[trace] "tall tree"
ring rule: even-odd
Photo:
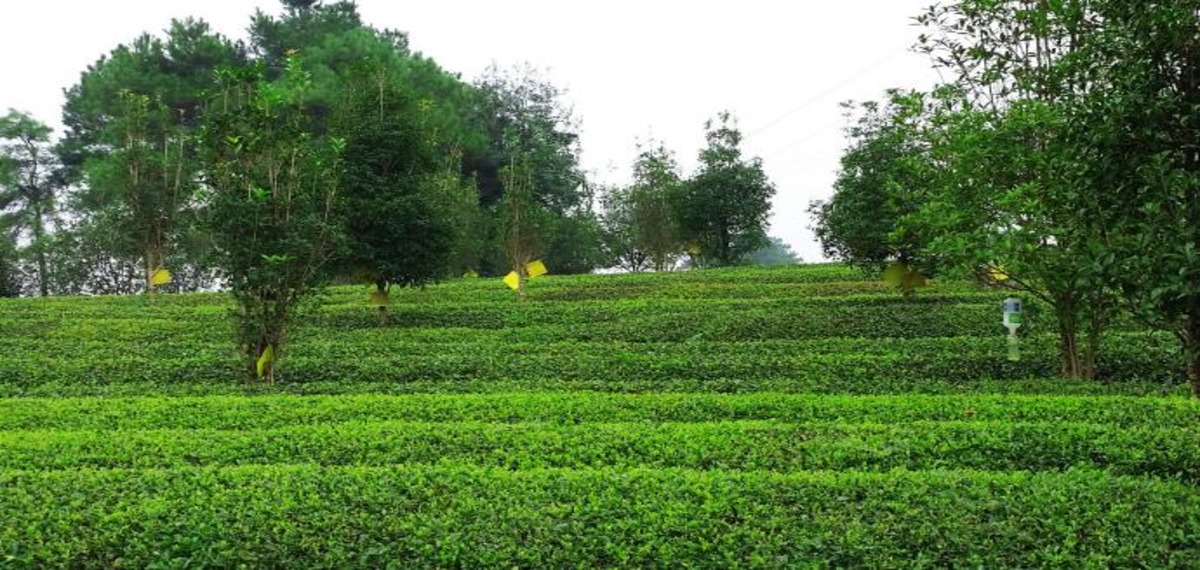
[[[306,112],[305,96],[312,80],[293,56],[279,82],[266,82],[259,67],[222,70],[222,88],[206,113],[202,139],[210,195],[208,203],[210,231],[218,249],[223,276],[237,303],[238,335],[250,374],[273,384],[277,366],[284,355],[288,324],[303,301],[323,282],[341,236],[341,226],[336,217],[338,210],[341,154],[345,140],[312,136],[312,116]]]
[[[813,228],[826,256],[846,261],[867,270],[882,271],[887,264],[897,262],[908,270],[931,275],[935,265],[933,257],[926,249],[923,237],[901,221],[918,210],[922,197],[935,182],[937,171],[932,159],[929,146],[921,135],[927,119],[926,104],[921,93],[892,90],[884,103],[867,102],[857,106],[860,114],[846,130],[849,143],[834,185],[834,194],[829,200],[812,202],[809,209],[815,223]],[[856,107],[847,102],[844,106],[851,111]]]
[[[504,253],[511,272],[516,274],[517,280],[516,290],[521,301],[526,299],[526,284],[530,276],[528,268],[544,248],[553,228],[554,216],[536,199],[534,173],[529,160],[515,151],[513,162],[501,170],[504,187],[504,196],[499,206]],[[515,146],[516,136],[510,136],[508,140]]]
[[[57,148],[72,182],[82,177],[84,165],[91,157],[108,155],[113,141],[110,125],[127,111],[127,102],[121,93],[145,96],[169,110],[174,124],[191,129],[199,125],[205,97],[215,88],[214,73],[217,68],[244,64],[245,60],[244,48],[217,33],[204,21],[189,18],[172,21],[163,37],[145,33],[127,44],[119,45],[84,71],[76,84],[66,90],[63,119],[66,130]]]
[[[141,261],[144,291],[151,294],[164,282],[161,272],[166,271],[167,257],[180,237],[180,218],[190,215],[198,166],[194,158],[194,148],[187,128],[179,125],[171,110],[158,99],[126,92],[121,94],[123,108],[109,126],[107,135],[112,151],[107,155],[90,158],[85,168],[90,188],[88,201],[112,205],[112,214],[105,222],[115,226],[121,239],[115,242],[113,251]]]
[[[680,189],[682,182],[678,165],[672,152],[660,142],[651,141],[641,150],[633,169],[634,184],[631,194],[633,223],[638,244],[649,256],[652,268],[656,271],[667,271],[673,267],[683,248],[678,221],[670,200]]]
[[[199,235],[195,193],[198,168],[194,134],[200,123],[204,100],[215,88],[215,70],[244,63],[244,48],[215,33],[203,20],[174,20],[163,36],[145,34],[117,47],[88,68],[67,92],[63,118],[68,130],[56,148],[64,164],[64,178],[73,185],[68,204],[72,209],[72,242],[77,248],[63,253],[63,261],[72,266],[69,288],[83,292],[119,292],[140,286],[148,292],[156,288],[150,277],[160,268],[170,265],[177,290],[206,284],[206,241]],[[113,280],[126,272],[113,270],[131,265],[142,267],[129,284],[118,284]],[[71,252],[95,252],[85,258],[69,260]],[[89,265],[104,275],[87,276]]]
[[[1078,28],[1087,31],[1079,56],[1061,65],[1059,72],[1073,76],[1079,98],[1073,102],[1070,124],[1078,157],[1077,166],[1103,190],[1087,194],[1088,211],[1093,225],[1091,246],[1101,258],[1118,269],[1112,273],[1114,284],[1136,316],[1153,325],[1174,333],[1180,340],[1193,390],[1200,397],[1200,155],[1196,148],[1200,128],[1200,22],[1200,3],[1195,0],[1151,3],[1128,0],[1094,0],[1079,7]]]
[[[590,194],[579,165],[578,126],[569,108],[563,104],[560,91],[530,68],[520,68],[507,72],[492,67],[476,82],[476,105],[472,112],[472,122],[486,138],[484,148],[467,155],[466,169],[478,179],[481,205],[490,207],[503,200],[509,178],[504,169],[511,166],[523,171],[529,186],[529,198],[545,213],[555,218],[543,228],[549,232],[544,243],[545,262],[557,271],[569,268],[582,273],[593,268],[591,259],[597,258],[601,247],[596,221],[590,210]],[[480,266],[486,274],[508,272],[508,260],[498,267],[489,263],[486,255]],[[504,236],[494,235],[491,241],[503,250]]]
[[[549,239],[544,251],[544,258],[558,275],[586,274],[599,267],[607,267],[610,263],[610,258],[604,247],[604,239],[599,218],[593,210],[588,200],[588,205],[575,207],[561,216],[554,217]]]
[[[51,129],[27,114],[10,109],[0,120],[0,210],[0,230],[26,237],[30,243],[23,249],[35,260],[37,289],[40,295],[47,296],[50,291],[50,267],[47,250],[51,221],[56,209],[56,186],[55,173],[58,164],[50,142]]]
[[[672,153],[660,142],[652,141],[645,146],[639,145],[639,152],[633,167],[633,182],[629,187],[612,189],[603,197],[604,222],[608,245],[622,266],[632,272],[651,267],[656,271],[666,271],[673,267],[683,250],[678,225],[671,202],[682,184],[678,166]]]
[[[707,145],[699,154],[700,169],[695,176],[683,184],[675,199],[675,210],[682,238],[698,250],[701,263],[722,266],[737,265],[748,254],[767,244],[766,228],[775,189],[763,170],[760,158],[743,158],[741,147],[742,136],[731,114],[724,112],[705,124]]]
[[[485,145],[484,138],[470,120],[476,100],[474,89],[455,75],[444,70],[432,60],[410,50],[406,35],[400,31],[373,28],[364,22],[355,3],[346,1],[326,2],[303,0],[285,0],[282,13],[275,16],[257,11],[250,25],[251,51],[265,66],[268,79],[282,74],[289,53],[300,53],[312,77],[312,87],[306,98],[307,111],[313,116],[314,134],[321,134],[327,129],[339,129],[347,113],[337,111],[347,91],[359,91],[365,76],[387,77],[386,83],[375,83],[376,93],[383,86],[383,98],[391,98],[387,91],[403,90],[406,110],[413,105],[419,106],[421,131],[431,142],[426,150],[442,156],[430,191],[442,200],[449,200],[453,206],[439,206],[453,211],[453,264],[457,268],[477,268],[486,227],[477,200],[466,201],[464,180],[471,171],[463,166],[464,156],[477,154]],[[365,224],[388,225],[398,230],[395,220],[361,220]],[[350,173],[360,170],[348,161],[346,165]],[[418,200],[415,194],[409,194],[410,200]],[[370,215],[374,210],[358,213]],[[389,176],[402,176],[397,171]],[[419,203],[428,204],[422,197]]]
[[[1080,147],[1072,142],[1071,123],[1073,101],[1088,89],[1087,79],[1071,72],[1097,25],[1081,2],[1030,2],[1023,0],[963,0],[933,7],[918,19],[932,31],[922,37],[922,47],[954,76],[953,86],[939,90],[941,105],[932,121],[935,159],[940,165],[942,183],[915,218],[930,238],[929,248],[954,265],[986,275],[1003,274],[1002,284],[1039,298],[1052,307],[1058,323],[1063,375],[1072,378],[1092,376],[1102,330],[1115,307],[1110,283],[1114,259],[1103,250],[1105,228],[1098,224],[1093,197],[1106,191],[1103,182],[1089,176],[1080,167]]]
[[[601,198],[602,215],[601,220],[605,246],[617,267],[632,272],[641,272],[649,268],[651,263],[649,252],[643,248],[637,237],[634,214],[633,186],[614,186],[604,189]]]
[[[426,107],[413,94],[387,75],[386,70],[374,68],[350,86],[335,125],[336,132],[347,141],[343,155],[342,188],[349,242],[344,262],[354,271],[376,285],[375,297],[382,325],[388,321],[387,296],[392,285],[419,286],[444,278],[447,274],[456,243],[459,209],[455,208],[454,192],[462,187],[445,183],[443,168],[436,155],[437,140],[425,121]]]

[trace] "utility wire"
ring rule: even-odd
[[[807,135],[799,139],[792,141],[759,156],[766,158],[776,155],[783,151],[793,149],[813,140],[814,139],[823,135],[829,134],[829,130],[840,126],[837,124],[831,124],[814,130]]]
[[[854,73],[818,95],[791,109],[778,116],[767,123],[744,136],[743,141],[767,130],[799,112],[831,95],[865,75],[902,54],[907,51],[896,51],[888,54]]]

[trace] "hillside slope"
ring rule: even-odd
[[[1193,567],[1200,550],[1200,406],[1187,395],[1172,340],[1119,322],[1106,340],[1099,381],[1056,380],[1055,338],[1034,313],[1019,362],[1007,362],[998,293],[955,282],[936,284],[911,301],[843,266],[825,265],[647,275],[549,277],[532,282],[529,302],[520,303],[495,280],[465,280],[393,294],[393,326],[379,328],[362,287],[334,288],[294,331],[279,385],[265,388],[241,382],[222,295],[0,301],[0,548],[1,567],[880,567]]]

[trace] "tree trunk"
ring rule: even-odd
[[[154,274],[156,269],[155,255],[151,249],[147,249],[144,255],[144,273],[146,292],[147,295],[154,295],[156,292],[156,286],[153,281]]]
[[[48,278],[47,274],[48,270],[48,265],[45,252],[42,246],[39,245],[37,253],[37,258],[39,278],[39,292],[42,297],[46,297],[49,295],[48,286]]]
[[[380,304],[378,307],[378,311],[379,325],[382,327],[387,327],[390,323],[389,305],[385,302]],[[386,281],[380,280],[376,282],[376,289],[381,298],[387,294],[388,286]]]
[[[1187,371],[1189,380],[1196,396],[1200,398],[1200,310],[1190,312],[1187,320],[1185,332],[1183,336],[1184,350],[1187,361]],[[1200,297],[1193,304],[1200,302]]]
[[[517,290],[519,298],[522,302],[527,301],[526,292],[526,284],[528,279],[525,267],[526,267],[526,263],[522,262],[517,268],[518,280],[518,288]]]
[[[276,368],[281,359],[286,339],[286,326],[288,309],[284,302],[273,299],[261,300],[258,331],[254,336],[254,340],[247,343],[247,355],[249,359],[248,377],[253,381],[256,379],[268,385],[274,385]],[[272,351],[272,358],[264,363],[261,376],[258,373],[258,361],[269,346]]]
[[[1094,379],[1096,375],[1096,367],[1103,331],[1106,324],[1106,314],[1107,308],[1097,305],[1093,307],[1089,321],[1082,362],[1082,377],[1088,379]]]
[[[43,216],[39,205],[34,212],[33,228],[32,228],[38,268],[38,283],[40,296],[44,297],[48,297],[48,264],[45,251]]]
[[[1062,376],[1069,379],[1079,379],[1083,376],[1079,352],[1077,328],[1073,315],[1068,315],[1059,314],[1059,335],[1061,370]]]
[[[730,240],[729,231],[727,226],[722,226],[720,230],[721,243],[720,248],[720,254],[721,264],[724,266],[728,266],[733,264],[730,248]]]

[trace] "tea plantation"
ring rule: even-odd
[[[361,287],[335,288],[294,329],[277,386],[242,384],[224,295],[0,300],[0,567],[393,567],[397,568],[794,567],[1193,567],[1200,558],[1200,404],[1189,395],[1173,338],[1118,321],[1107,336],[1096,381],[1059,380],[1052,322],[1031,308],[1019,362],[1008,362],[999,307],[1005,293],[956,282],[935,283],[912,300],[841,265],[580,277],[546,277],[530,283],[530,300],[522,304],[496,280],[465,280],[393,294],[392,325],[381,329]]]

